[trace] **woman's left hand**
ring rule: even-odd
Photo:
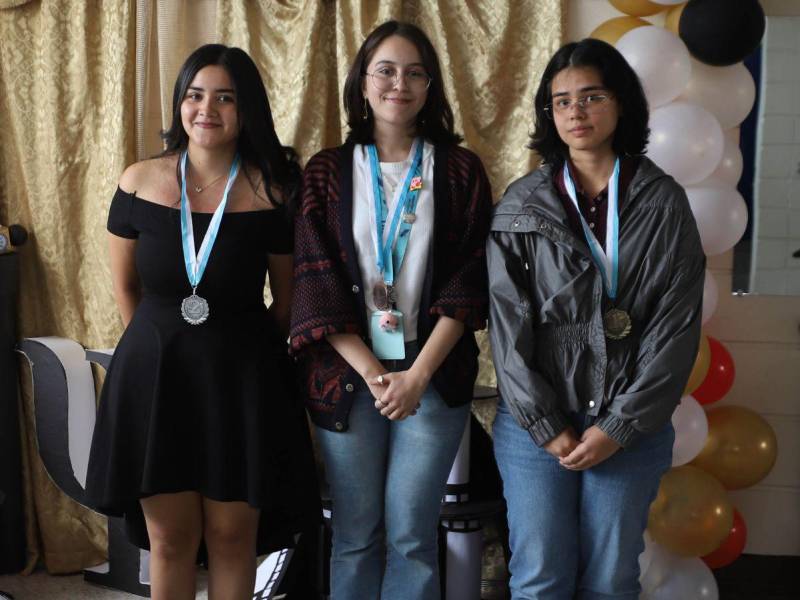
[[[382,415],[392,420],[400,420],[415,414],[420,405],[420,399],[428,384],[426,380],[417,376],[410,370],[388,373],[372,380],[371,383],[384,386],[385,390],[380,399],[375,401],[375,408],[379,410]]]
[[[559,460],[561,466],[574,471],[580,471],[588,469],[606,460],[622,447],[597,426],[590,426],[582,435],[579,443],[570,454]]]

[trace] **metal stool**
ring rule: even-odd
[[[447,489],[440,516],[440,525],[442,532],[440,539],[440,568],[442,588],[442,599],[447,600],[480,600],[482,585],[481,577],[483,548],[483,525],[486,520],[505,513],[505,504],[502,497],[496,497],[476,499],[470,497],[470,477],[473,418],[470,415],[447,483]],[[491,400],[497,398],[496,388],[476,386],[473,396],[474,400]]]

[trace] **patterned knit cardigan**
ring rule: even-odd
[[[329,334],[350,333],[360,335],[369,346],[363,286],[352,233],[353,187],[353,144],[346,144],[337,148],[323,150],[310,159],[304,171],[301,203],[295,222],[294,290],[290,330],[290,350],[298,363],[302,389],[312,420],[320,426],[337,432],[348,428],[348,415],[359,376],[325,339]],[[490,185],[480,159],[473,153],[459,146],[435,147],[434,162],[434,219],[433,240],[420,305],[417,334],[420,347],[424,344],[438,317],[444,315],[465,323],[465,332],[434,375],[432,383],[448,405],[457,406],[470,401],[478,367],[478,350],[473,331],[485,328],[488,306],[488,281],[485,258],[485,243],[490,226],[492,205]]]

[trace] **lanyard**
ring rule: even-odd
[[[370,162],[376,218],[376,241],[377,267],[387,286],[393,286],[395,273],[400,271],[414,219],[419,192],[422,187],[421,166],[424,143],[422,139],[415,140],[416,150],[411,164],[405,175],[401,195],[394,210],[386,241],[382,242],[383,234],[388,216],[388,208],[385,197],[376,146],[372,144],[367,146]],[[406,216],[401,220],[401,216],[404,212]],[[397,242],[393,250],[395,237]]]
[[[566,163],[564,167],[563,181],[569,197],[576,209],[581,222],[585,237],[595,262],[600,270],[607,295],[612,301],[616,298],[618,287],[619,259],[619,227],[618,194],[620,162],[618,157],[608,183],[607,229],[605,249],[601,246],[594,233],[588,225],[580,210],[574,184],[569,172],[569,167]]]
[[[184,260],[187,274],[192,288],[196,288],[201,280],[219,229],[229,193],[239,172],[240,159],[237,153],[231,166],[222,198],[219,205],[213,215],[199,249],[195,254],[195,247],[193,225],[186,187],[186,177],[185,170],[188,151],[184,151],[181,157],[180,167],[181,173],[181,229]]]

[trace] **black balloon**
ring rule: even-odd
[[[734,64],[741,61],[757,48],[763,36],[765,28],[765,14],[758,0],[689,0],[682,12],[679,24],[679,34],[690,52],[696,59],[709,65],[722,66]]]

